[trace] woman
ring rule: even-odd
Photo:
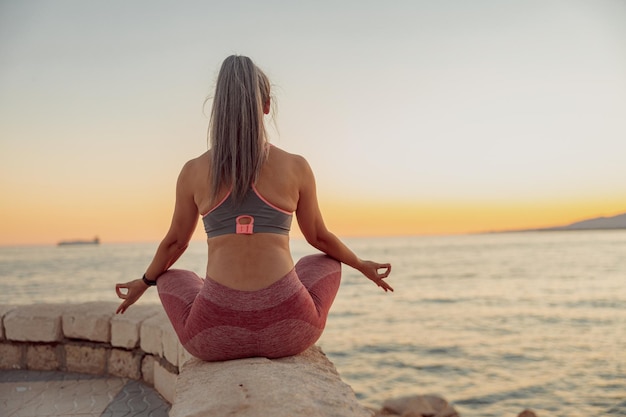
[[[385,291],[393,290],[383,279],[389,275],[392,266],[360,259],[325,227],[318,205],[314,176],[305,159],[269,145],[264,127],[264,115],[270,112],[270,84],[263,72],[246,56],[230,56],[223,62],[217,81],[209,128],[210,150],[183,166],[177,182],[175,208],[171,225],[142,279],[116,285],[116,292],[123,301],[116,313],[123,313],[152,285],[156,285],[163,305],[183,346],[194,356],[209,361],[216,361],[258,356],[273,358],[295,355],[307,349],[321,336],[329,310],[339,286],[342,262],[356,269]],[[205,226],[209,251],[205,280],[190,271],[169,269],[187,248],[201,214]],[[307,256],[294,265],[290,252],[288,235],[294,211],[302,234],[310,244],[325,254]]]

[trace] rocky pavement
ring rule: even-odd
[[[0,373],[0,416],[6,417],[59,416],[88,417],[143,417],[167,417],[171,406],[151,387],[140,381],[119,377],[51,371],[3,370]]]

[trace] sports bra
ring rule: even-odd
[[[285,235],[289,235],[293,214],[277,207],[264,198],[253,185],[246,194],[242,203],[236,208],[233,203],[230,192],[212,209],[202,217],[204,225],[208,238],[229,234],[275,233]]]

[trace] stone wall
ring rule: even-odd
[[[175,403],[175,386],[180,366],[192,357],[181,346],[165,313],[160,305],[135,305],[123,315],[115,315],[117,303],[94,302],[81,304],[45,304],[20,306],[0,305],[0,369],[52,370],[124,377],[143,381],[152,386],[170,403]]]
[[[411,396],[386,401],[381,410],[370,410],[359,404],[351,387],[343,382],[332,363],[316,345],[297,356],[278,359],[254,358],[210,363],[193,358],[181,345],[161,305],[133,305],[124,315],[115,315],[117,303],[94,302],[81,304],[45,304],[20,306],[0,305],[0,369],[16,369],[75,372],[102,375],[111,375],[143,381],[152,386],[172,405],[170,417],[184,417],[218,415],[290,417],[294,416],[325,417],[419,416],[458,417],[457,411],[443,399],[435,396]]]
[[[267,416],[282,417],[298,415],[326,417],[370,417],[375,413],[359,404],[351,388],[341,380],[334,366],[318,347],[313,347],[297,356],[273,360],[256,358],[210,363],[195,359],[182,348],[165,313],[160,305],[134,305],[123,315],[115,315],[116,303],[95,302],[75,305],[46,304],[19,306],[0,305],[0,369],[54,370],[116,376],[141,380],[154,387],[172,406],[170,417],[185,417],[209,415]]]

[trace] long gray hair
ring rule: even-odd
[[[209,124],[209,141],[212,152],[211,175],[211,199],[214,203],[220,189],[224,186],[229,186],[235,204],[239,204],[251,186],[257,179],[261,168],[268,155],[268,144],[264,121],[264,108],[270,98],[270,84],[268,78],[248,57],[232,55],[225,59],[218,75]]]

